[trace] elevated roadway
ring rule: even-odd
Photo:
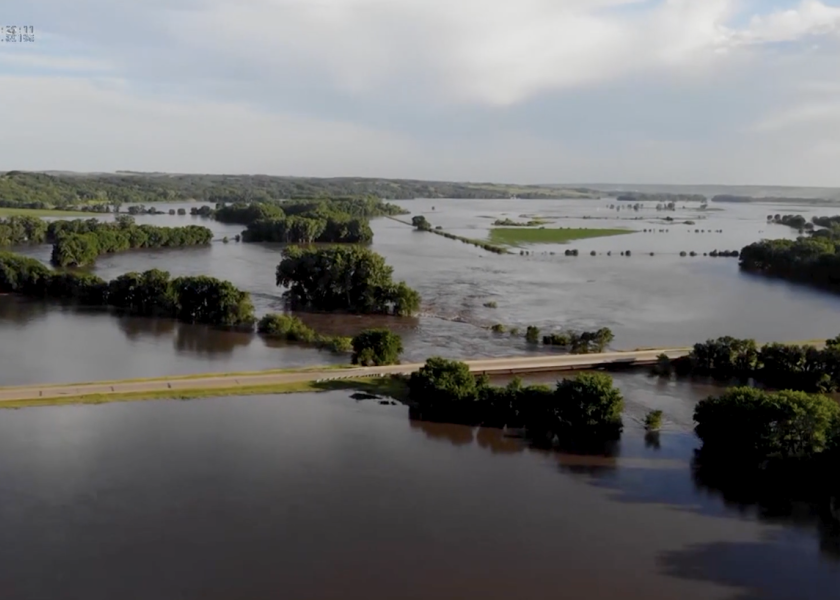
[[[0,387],[0,402],[11,401],[49,399],[67,397],[118,394],[160,393],[170,390],[174,393],[208,389],[266,386],[301,382],[378,377],[396,374],[409,374],[420,369],[424,363],[409,363],[394,366],[336,369],[332,367],[302,369],[298,371],[275,371],[246,373],[173,376],[159,379],[112,381],[71,384],[55,384]],[[621,366],[641,366],[655,364],[660,354],[665,354],[672,359],[688,355],[690,348],[668,348],[662,349],[616,352],[580,355],[564,355],[560,354],[472,360],[465,361],[474,374],[507,375],[605,368]]]

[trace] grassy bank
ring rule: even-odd
[[[179,391],[167,390],[152,392],[138,392],[107,394],[94,394],[75,396],[67,396],[0,402],[0,409],[11,409],[40,406],[51,406],[106,403],[164,399],[188,400],[214,397],[302,393],[315,393],[346,390],[353,390],[375,395],[388,397],[401,401],[407,401],[407,385],[404,379],[397,377],[347,379],[318,382],[314,381],[292,382],[268,385],[223,387]]]
[[[110,380],[102,380],[79,382],[47,384],[38,387],[40,389],[45,389],[87,385],[100,385],[130,383],[140,383],[162,381],[180,381],[216,377],[229,377],[297,373],[320,372],[354,368],[358,368],[358,365],[344,364],[323,365],[308,367],[299,367],[253,371],[219,372],[199,373],[143,378],[137,378]],[[4,386],[0,389],[12,389],[20,387],[32,387],[33,383],[19,386]]]
[[[575,228],[540,228],[536,229],[499,227],[492,229],[490,233],[490,241],[499,244],[513,245],[541,243],[565,243],[576,240],[621,235],[635,233],[635,230],[619,229]]]
[[[103,213],[63,210],[41,209],[14,208],[8,207],[0,207],[0,217],[7,216],[20,216],[43,217],[77,217],[81,216],[90,217],[97,217]]]

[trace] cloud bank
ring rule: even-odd
[[[16,24],[35,26],[36,42],[0,44],[0,109],[6,117],[0,169],[151,170],[186,172],[239,172],[324,176],[355,175],[522,182],[603,181],[684,183],[741,183],[839,185],[837,135],[840,131],[840,6],[831,1],[731,0],[95,0],[12,0]]]

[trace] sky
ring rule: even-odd
[[[0,170],[149,171],[324,176],[361,176],[520,183],[590,183],[741,184],[840,186],[840,0],[4,0],[0,25],[34,28],[34,42],[0,42]]]

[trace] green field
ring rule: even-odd
[[[84,216],[89,217],[96,217],[102,213],[85,212],[81,211],[70,211],[46,209],[32,209],[20,208],[0,207],[0,217],[7,216],[21,216],[44,217],[59,217],[63,216],[72,217]]]
[[[636,233],[634,230],[622,229],[574,228],[514,228],[500,227],[491,229],[489,240],[494,243],[516,246],[523,244],[550,243],[561,244],[576,240]]]

